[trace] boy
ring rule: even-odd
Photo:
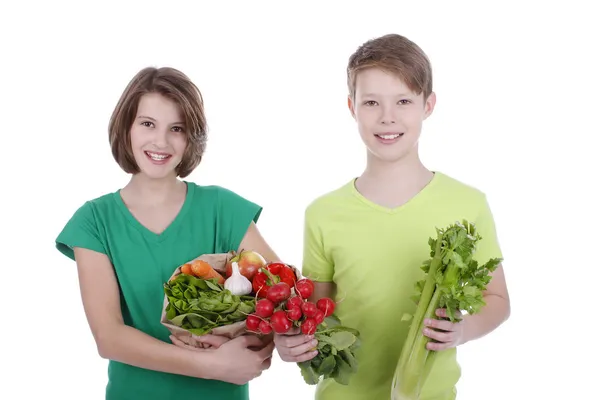
[[[405,312],[414,313],[415,305],[409,298],[414,292],[414,283],[422,277],[421,263],[429,257],[428,238],[435,236],[435,229],[465,219],[474,222],[482,237],[475,258],[480,262],[502,255],[496,236],[494,221],[483,193],[442,173],[429,171],[419,159],[418,143],[423,121],[432,114],[436,100],[432,87],[432,72],[428,58],[415,43],[399,35],[391,34],[364,43],[349,59],[347,74],[349,92],[348,105],[367,150],[367,164],[361,176],[318,198],[306,208],[303,274],[316,280],[313,300],[335,294],[346,299],[337,305],[336,313],[345,325],[357,328],[361,332],[362,346],[357,353],[359,369],[346,387],[329,380],[323,382],[317,387],[316,398],[320,400],[379,400],[390,399],[392,380],[409,325],[400,318]],[[455,400],[460,370],[456,360],[456,346],[490,333],[508,318],[511,306],[501,265],[494,273],[485,296],[486,306],[478,315],[466,316],[462,322],[453,324],[438,310],[438,319],[426,322],[423,332],[436,341],[428,344],[429,349],[441,352],[422,390],[421,400]],[[275,337],[278,353],[284,361],[298,362],[314,358],[314,339],[299,334]]]

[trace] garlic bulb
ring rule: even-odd
[[[252,291],[252,283],[244,276],[239,272],[239,268],[237,262],[232,262],[232,275],[225,281],[224,285],[225,289],[229,290],[233,295],[249,295]]]

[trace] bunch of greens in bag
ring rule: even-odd
[[[186,274],[179,274],[175,278],[164,284],[164,291],[168,300],[166,308],[166,317],[172,324],[182,328],[197,336],[209,333],[212,329],[244,321],[248,315],[255,310],[255,299],[251,296],[242,296],[234,295],[215,279],[202,279]]]

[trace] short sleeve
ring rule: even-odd
[[[497,234],[496,227],[492,212],[486,197],[484,196],[480,206],[480,210],[475,221],[475,227],[481,238],[478,244],[474,257],[479,263],[484,263],[493,258],[502,258],[502,253]]]
[[[101,253],[108,254],[98,230],[92,203],[87,202],[78,209],[66,224],[58,236],[55,242],[56,248],[63,254],[73,260],[75,260],[73,248],[78,247],[89,249]]]
[[[220,241],[226,248],[222,250],[226,252],[233,250],[237,251],[251,223],[253,222],[257,223],[262,211],[262,207],[248,200],[234,192],[224,188],[219,188],[218,203],[219,213],[219,225],[218,230]]]
[[[319,218],[315,210],[309,206],[305,211],[304,234],[302,272],[303,276],[308,277],[316,282],[332,282],[334,274],[334,265],[330,261],[326,255],[323,238],[323,233],[318,224]]]

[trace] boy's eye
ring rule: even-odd
[[[377,102],[375,101],[370,100],[372,101],[366,101],[364,104],[368,106],[373,106],[377,105]]]
[[[399,100],[400,104],[406,105],[411,103],[411,101],[406,99],[401,100],[400,101]]]

